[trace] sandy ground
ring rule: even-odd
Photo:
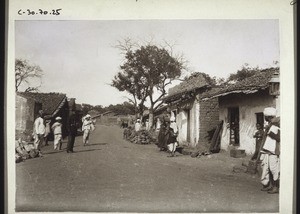
[[[30,159],[16,165],[16,211],[59,211],[114,212],[279,212],[279,194],[272,195],[260,190],[259,176],[245,173],[233,173],[233,167],[240,165],[246,159],[239,159],[231,158],[227,152],[196,158],[184,155],[170,158],[167,153],[158,151],[156,145],[141,145],[133,144],[122,139],[122,130],[116,126],[110,126],[98,125],[96,129],[91,136],[90,145],[83,147],[81,136],[77,136],[73,155],[64,151],[53,151],[53,144],[42,148],[45,155],[41,158]],[[66,147],[66,141],[64,141],[63,149]]]

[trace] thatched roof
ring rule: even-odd
[[[219,87],[213,88],[210,90],[201,94],[201,98],[204,99],[228,95],[226,94],[241,93],[247,94],[256,92],[259,90],[263,90],[269,87],[269,83],[271,79],[275,73],[279,73],[279,68],[271,68],[263,70],[257,74],[254,75],[241,81],[237,82],[234,84],[223,85]]]

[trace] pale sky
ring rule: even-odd
[[[254,67],[258,66],[262,68],[274,66],[273,61],[279,61],[279,37],[278,20],[145,20],[127,21],[16,21],[15,30],[16,48],[15,53],[17,58],[25,59],[32,63],[40,66],[44,72],[40,92],[56,92],[65,93],[70,98],[76,98],[76,102],[107,106],[111,104],[117,104],[126,101],[126,93],[122,93],[109,85],[114,76],[118,71],[123,59],[120,50],[113,47],[118,41],[128,37],[135,41],[141,42],[153,38],[153,44],[164,45],[164,40],[174,45],[174,53],[183,54],[191,71],[207,73],[211,76],[227,78],[230,73],[235,73],[245,62]]]

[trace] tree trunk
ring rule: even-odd
[[[153,127],[154,119],[153,109],[152,106],[149,110],[149,125],[150,129]]]

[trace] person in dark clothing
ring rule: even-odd
[[[171,129],[170,122],[166,122],[165,139],[166,145],[168,149],[168,151],[172,154],[168,157],[174,157],[175,155],[176,145],[175,147],[177,140],[177,134],[174,130],[172,127]]]
[[[160,127],[158,137],[158,141],[157,145],[160,149],[160,151],[163,151],[164,149],[163,147],[164,141],[165,125],[163,122]]]
[[[69,133],[68,137],[67,152],[67,153],[71,153],[75,152],[73,150],[76,134],[77,136],[77,125],[76,121],[75,114],[72,112],[69,118],[68,125],[68,129]]]
[[[170,134],[170,122],[169,118],[164,118],[163,122],[161,126],[158,138],[159,144],[158,142],[158,147],[159,147],[161,151],[167,151],[168,149],[169,140]]]
[[[263,128],[260,124],[256,124],[257,131],[255,133],[253,137],[256,139],[256,143],[255,152],[251,159],[252,160],[256,160],[258,156],[261,145],[264,132]]]
[[[158,143],[157,145],[160,149],[160,151],[165,151],[169,148],[167,148],[167,143],[166,134],[165,136],[166,131],[167,123],[170,123],[170,109],[168,108],[160,118],[161,124],[159,131],[158,138]]]

